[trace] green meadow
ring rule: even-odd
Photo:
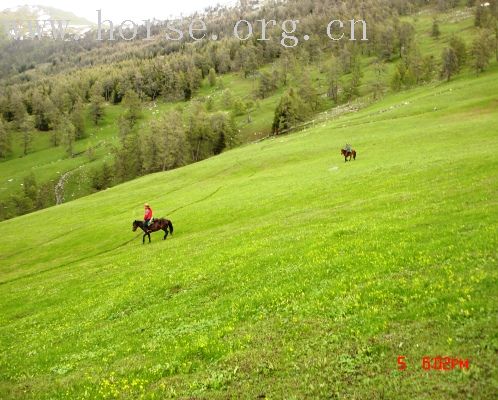
[[[15,135],[12,154],[0,162],[0,202],[7,203],[12,194],[21,193],[24,178],[30,174],[34,175],[38,183],[43,183],[48,181],[57,182],[65,172],[70,172],[65,187],[65,201],[69,201],[86,195],[95,191],[91,186],[91,176],[94,170],[105,161],[110,163],[113,159],[112,147],[118,145],[118,119],[124,112],[123,106],[106,104],[104,119],[96,127],[91,121],[90,116],[86,114],[86,138],[75,142],[74,157],[69,157],[62,146],[53,147],[50,142],[50,132],[33,131],[33,142],[27,156],[23,155],[21,135]],[[212,97],[212,112],[223,111],[232,111],[223,102],[225,91],[230,91],[233,101],[245,102],[250,101],[254,103],[248,114],[237,115],[235,119],[240,130],[239,139],[240,143],[249,143],[270,135],[275,109],[287,87],[281,87],[263,99],[254,100],[254,92],[259,85],[258,73],[245,79],[241,73],[228,73],[217,77],[217,84],[211,88],[206,77],[195,94],[193,100],[205,103]],[[411,16],[400,18],[415,26],[415,39],[423,55],[433,55],[438,61],[443,48],[448,45],[453,34],[459,34],[466,42],[469,48],[476,32],[473,22],[473,15],[469,8],[458,8],[445,13],[436,13],[428,7]],[[294,74],[289,75],[289,87],[298,85],[300,76],[307,72],[319,93],[326,94],[328,85],[328,70],[331,55],[324,53],[319,60],[309,66],[296,62]],[[145,103],[142,119],[137,129],[141,131],[149,129],[149,122],[170,111],[187,109],[191,103],[182,101],[174,102],[166,102],[159,100],[155,102]],[[374,65],[375,57],[362,56],[361,61],[363,78],[361,82],[359,103],[371,103],[372,84],[377,80]],[[387,89],[397,62],[387,62],[385,66],[384,82]],[[440,24],[441,36],[436,40],[430,36],[433,20],[436,15]],[[323,98],[323,109],[328,111],[333,105],[331,100]],[[270,72],[279,65],[266,65],[257,72]],[[93,157],[89,158],[86,151],[93,148]],[[349,78],[348,74],[340,78],[345,83]],[[467,65],[463,70],[467,72],[471,69]],[[314,118],[321,119],[320,115]]]
[[[229,399],[333,399],[424,399],[429,398],[496,399],[498,380],[498,268],[498,68],[496,64],[480,77],[468,72],[453,80],[391,95],[357,112],[343,115],[301,132],[247,145],[177,170],[151,175],[78,200],[0,223],[0,398],[38,399]],[[150,202],[156,216],[172,219],[175,233],[163,242],[161,234],[152,234],[152,244],[142,245],[141,235],[131,232],[132,220],[141,218],[144,201]],[[424,371],[422,357],[447,356],[469,361],[469,369]],[[356,145],[358,160],[346,164],[338,152],[346,141]],[[406,356],[407,370],[398,370],[398,356]]]

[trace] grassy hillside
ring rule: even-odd
[[[66,187],[65,201],[84,196],[92,192],[90,176],[94,168],[106,160],[111,162],[110,148],[117,143],[118,129],[117,119],[124,112],[122,105],[107,105],[105,120],[96,128],[87,116],[87,138],[77,142],[75,150],[77,157],[69,158],[62,147],[55,148],[50,145],[50,132],[34,132],[35,140],[29,155],[23,157],[21,139],[17,131],[13,152],[5,161],[0,161],[0,202],[4,202],[6,207],[14,209],[16,205],[7,203],[13,193],[21,193],[23,180],[29,173],[33,173],[40,184],[50,180],[56,182],[66,171],[75,171],[69,178]],[[460,33],[469,46],[476,32],[472,10],[468,8],[459,8],[443,13],[435,13],[432,8],[426,8],[418,13],[401,19],[412,23],[415,29],[415,40],[423,55],[432,54],[438,61],[443,48],[448,45],[452,34]],[[234,99],[245,102],[253,98],[259,81],[257,75],[246,78],[240,73],[230,73],[218,77],[218,84],[212,88],[205,79],[200,89],[194,96],[194,101],[206,101],[211,96],[213,100],[213,111],[228,111],[222,100],[224,91],[229,90]],[[250,122],[246,115],[240,115],[236,118],[240,133],[240,142],[245,143],[264,137],[270,133],[275,109],[282,94],[289,87],[281,87],[266,98],[257,101],[250,113]],[[309,72],[314,84],[322,95],[327,92],[327,82],[329,54],[324,53],[320,61],[308,66],[297,63],[295,77],[290,77],[289,86],[296,86],[299,78],[305,71]],[[178,108],[183,109],[189,107],[189,102],[165,102],[160,101],[144,104],[145,116],[139,127],[140,131],[147,130],[149,122],[168,111]],[[371,101],[372,84],[378,79],[374,71],[374,57],[363,56],[361,60],[363,77],[360,89],[362,105]],[[387,91],[392,74],[399,60],[385,64],[386,71],[383,77]],[[432,23],[436,14],[440,22],[441,37],[436,40],[430,36]],[[95,147],[95,159],[90,159],[84,154],[89,145]],[[324,110],[333,106],[331,101],[324,99]],[[273,65],[266,65],[260,71],[271,72]],[[349,79],[347,75],[342,78],[343,82]],[[469,70],[467,65],[465,72]]]
[[[0,223],[0,344],[0,398],[72,399],[81,398],[358,398],[468,398],[491,399],[496,395],[498,338],[497,325],[498,152],[498,67],[478,77],[466,73],[449,84],[439,84],[386,97],[383,101],[301,133],[252,144],[178,170],[152,175],[67,204]],[[131,232],[131,221],[142,216],[143,201],[150,202],[157,215],[171,218],[176,232],[164,243],[157,233],[151,245],[142,246],[141,237]],[[422,371],[421,357],[440,355],[470,360],[470,370]],[[358,161],[345,164],[338,151],[346,141],[354,142],[359,154]],[[408,371],[397,371],[397,357],[407,356]]]

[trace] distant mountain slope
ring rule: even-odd
[[[31,6],[29,5],[17,6],[19,7],[7,8],[0,12],[0,21],[5,20],[18,19],[22,20],[35,19],[39,21],[48,19],[69,20],[71,26],[92,26],[94,23],[84,18],[78,16],[73,13],[55,8],[46,6],[36,5]]]

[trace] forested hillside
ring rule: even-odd
[[[352,112],[380,99],[388,93],[452,78],[463,71],[481,74],[498,56],[497,0],[485,3],[453,0],[423,1],[411,0],[373,1],[291,1],[245,2],[233,8],[211,8],[196,16],[206,22],[208,39],[216,34],[218,40],[165,40],[161,24],[152,26],[153,40],[117,41],[96,41],[94,30],[78,41],[34,40],[10,40],[5,37],[0,41],[0,179],[0,219],[5,219],[76,198],[149,173],[172,169],[219,154],[225,150],[269,135],[286,133],[311,120],[326,120],[346,112]],[[334,19],[349,20],[364,19],[368,25],[368,41],[350,40],[348,29],[344,40],[332,42],[326,33],[327,24]],[[287,49],[280,44],[281,22],[287,19],[300,20],[296,36],[310,35],[312,39]],[[243,18],[254,24],[255,30],[252,40],[240,41],[231,34],[236,21]],[[268,33],[274,40],[258,41],[262,18],[279,20],[275,27],[268,26]]]

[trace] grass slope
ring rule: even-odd
[[[417,89],[392,96],[368,108],[294,135],[248,145],[186,168],[145,177],[79,200],[0,223],[0,398],[72,399],[81,398],[310,398],[492,398],[496,395],[498,338],[497,334],[498,150],[498,67],[479,77],[461,76],[452,83]],[[131,230],[131,220],[140,217],[143,201],[150,201],[157,215],[172,218],[176,233],[165,242],[155,235],[152,244],[144,246]],[[423,355],[470,358],[470,371],[423,371],[420,366]],[[358,161],[346,164],[337,153],[346,140],[353,142],[359,151]],[[408,371],[397,371],[397,356],[407,356]]]
[[[65,201],[84,196],[91,192],[89,173],[105,160],[112,161],[109,150],[112,145],[117,143],[117,119],[124,112],[121,105],[108,105],[106,109],[106,118],[96,128],[87,117],[87,137],[75,144],[75,152],[80,154],[74,158],[68,158],[62,147],[53,148],[50,143],[50,133],[33,132],[35,140],[29,154],[23,157],[20,135],[15,135],[14,150],[8,159],[0,161],[0,201],[6,201],[12,194],[21,192],[24,177],[32,172],[40,184],[49,180],[56,181],[67,171],[74,171],[69,177],[65,192]],[[402,19],[414,24],[416,32],[416,41],[423,55],[431,54],[438,60],[442,50],[449,42],[452,35],[458,33],[469,45],[475,34],[471,9],[465,8],[458,8],[447,13],[436,13],[431,8],[424,8],[420,13]],[[258,85],[257,76],[245,78],[240,73],[230,73],[218,77],[218,85],[210,87],[206,78],[193,100],[206,101],[209,96],[214,99],[214,111],[228,111],[222,100],[224,90],[230,90],[234,99],[245,101],[253,99],[253,94]],[[236,117],[240,130],[240,139],[243,143],[262,138],[270,133],[275,109],[283,92],[287,89],[282,87],[266,98],[257,101],[257,106],[251,112],[251,123],[245,114]],[[297,77],[301,75],[305,68],[309,71],[315,85],[322,94],[327,92],[327,73],[328,55],[324,54],[322,60],[309,66],[297,65]],[[167,103],[160,101],[145,105],[144,118],[139,129],[146,129],[149,121],[164,113],[178,108],[183,109],[188,106],[189,102],[179,102]],[[363,96],[370,95],[372,83],[378,79],[374,72],[373,64],[374,58],[362,57],[363,77],[360,91]],[[437,41],[430,36],[432,24],[435,15],[440,21],[441,36]],[[396,63],[386,63],[385,83],[388,84]],[[95,160],[89,160],[84,151],[90,146],[95,147]],[[272,66],[267,64],[260,71],[271,72]],[[324,100],[324,108],[331,107],[330,101]],[[371,101],[363,97],[362,102]],[[299,83],[291,80],[292,85]],[[348,75],[342,78],[347,81]]]

